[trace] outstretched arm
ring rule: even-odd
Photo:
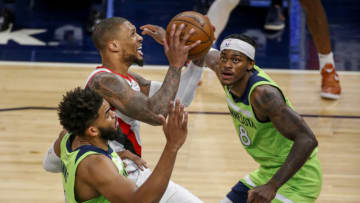
[[[287,105],[281,92],[275,87],[268,85],[263,85],[255,88],[250,99],[257,116],[266,119],[270,119],[271,121],[281,134],[294,142],[290,152],[285,162],[269,181],[267,184],[253,189],[249,193],[248,201],[257,200],[263,200],[270,201],[276,196],[276,191],[294,175],[304,164],[318,144],[316,139],[313,133],[302,117]]]
[[[202,75],[203,70],[202,63],[199,65],[194,62],[191,62],[188,66],[182,73],[180,81],[178,90],[176,94],[176,99],[180,99],[180,102],[186,107],[190,105],[195,95],[195,93]],[[139,84],[142,93],[150,97],[151,97],[161,88],[162,84],[161,82],[147,80],[142,77],[139,75],[133,72],[129,73],[134,77]]]
[[[220,51],[216,49],[211,48],[210,50],[205,57],[205,66],[206,66],[215,72],[218,77],[219,77],[219,67]]]
[[[159,202],[166,189],[174,166],[177,153],[185,141],[187,136],[187,115],[184,111],[184,107],[177,102],[176,103],[175,108],[172,102],[169,106],[170,111],[167,121],[162,117],[163,127],[167,142],[159,161],[154,170],[150,176],[141,187],[137,188],[135,184],[120,174],[118,170],[110,159],[102,155],[90,155],[83,160],[79,165],[77,171],[78,171],[76,179],[77,182],[88,185],[91,189],[96,191],[111,202],[141,202],[146,203],[155,202]],[[80,201],[84,201],[79,193],[77,195]]]
[[[170,66],[160,89],[152,97],[148,98],[143,94],[132,90],[125,80],[111,73],[99,73],[92,79],[88,85],[104,97],[110,104],[123,113],[132,118],[154,125],[160,125],[161,123],[160,114],[166,117],[169,109],[167,105],[169,101],[174,99],[178,89],[181,73],[181,69],[187,58],[189,50],[198,45],[201,41],[198,41],[190,45],[185,45],[185,43],[189,37],[193,34],[194,30],[193,30],[188,33],[180,40],[180,35],[185,25],[181,25],[177,30],[175,25],[173,27],[170,35],[169,42],[165,41],[164,47],[165,53],[169,61]]]

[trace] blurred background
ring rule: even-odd
[[[91,26],[100,19],[113,16],[120,16],[126,18],[138,27],[145,24],[155,24],[165,27],[172,17],[181,11],[193,10],[206,14],[213,0],[79,0],[75,1],[67,0],[0,0],[1,15],[0,22],[3,26],[0,35],[0,61],[62,62],[81,63],[100,63],[100,58],[91,41]],[[286,19],[285,28],[279,31],[264,31],[264,24],[271,0],[241,0],[230,16],[229,21],[218,41],[232,33],[245,33],[253,37],[258,43],[256,62],[260,67],[283,69],[313,69],[318,70],[318,59],[316,48],[309,32],[306,28],[305,18],[298,0],[283,0],[283,14]],[[360,70],[360,4],[358,0],[327,0],[322,2],[328,17],[331,41],[335,59],[336,69],[340,71],[346,70],[353,71]],[[149,37],[145,37],[143,45],[145,64],[150,65],[166,65],[167,61],[161,46]],[[8,21],[13,26],[7,26]],[[217,49],[219,44],[214,45]]]

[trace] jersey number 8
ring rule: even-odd
[[[250,146],[251,142],[250,138],[248,136],[246,129],[244,127],[240,126],[239,129],[239,133],[240,139],[243,145],[248,146]]]

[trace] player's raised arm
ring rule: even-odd
[[[189,50],[200,43],[196,42],[190,45],[185,45],[185,43],[189,37],[193,34],[193,31],[188,32],[181,40],[180,35],[184,27],[183,25],[178,27],[178,28],[174,25],[168,42],[165,43],[164,48],[166,54],[169,61],[170,66],[160,89],[152,97],[148,98],[143,94],[132,90],[125,80],[118,76],[108,73],[100,73],[95,75],[93,79],[89,82],[88,86],[104,96],[105,99],[114,107],[131,118],[145,122],[154,125],[160,125],[161,121],[159,114],[166,116],[168,112],[168,102],[174,98],[178,89],[181,74],[181,70],[187,58]]]
[[[120,202],[127,203],[140,202],[144,203],[159,202],[167,187],[175,162],[177,153],[185,141],[187,136],[187,113],[184,112],[184,106],[177,101],[175,107],[173,103],[168,104],[170,109],[167,121],[162,116],[163,128],[167,141],[160,159],[151,175],[150,176],[141,187],[137,188],[136,185],[124,176],[120,174],[111,159],[103,155],[90,155],[81,161],[78,166],[76,180],[80,183],[86,184],[97,192],[102,195],[108,200],[115,203]],[[86,197],[81,194],[82,191],[78,190],[77,192],[78,198]],[[82,201],[82,199],[77,200]]]

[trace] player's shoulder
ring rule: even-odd
[[[255,104],[255,106],[263,106],[263,104],[267,104],[267,103],[275,100],[279,100],[283,101],[283,99],[284,99],[282,94],[278,88],[272,85],[268,84],[262,84],[264,85],[259,85],[255,87],[250,96],[251,103]]]
[[[90,81],[89,79],[88,85],[91,87],[96,87],[100,85],[110,86],[116,84],[116,85],[127,84],[127,83],[124,78],[121,77],[111,72],[107,72],[103,71],[105,72],[99,72],[92,77]]]
[[[86,157],[82,159],[78,165],[78,170],[83,171],[88,171],[89,174],[94,174],[103,167],[104,167],[110,164],[111,163],[111,159],[109,159],[106,155],[102,154],[88,154],[90,155],[86,155]]]

